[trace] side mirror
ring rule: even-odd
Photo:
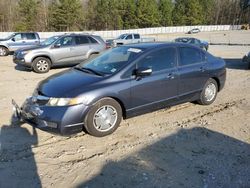
[[[152,74],[152,69],[147,67],[148,68],[143,67],[142,68],[138,68],[135,72],[135,75],[138,77],[143,77],[148,76]]]
[[[55,45],[54,43],[54,48],[60,48],[61,46],[61,44],[57,43]]]
[[[14,42],[15,42],[15,38],[10,39]]]

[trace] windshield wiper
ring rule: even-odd
[[[99,76],[103,76],[104,75],[92,69],[78,66],[76,66],[75,69],[89,73],[91,73]]]

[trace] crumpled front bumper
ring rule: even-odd
[[[83,105],[65,106],[45,106],[47,105],[40,106],[32,101],[32,98],[28,98],[20,108],[13,99],[12,101],[13,106],[16,116],[22,121],[24,121],[33,126],[46,131],[63,134],[71,134],[76,133],[82,131],[84,119],[86,115],[88,110],[88,106]]]

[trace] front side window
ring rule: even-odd
[[[202,62],[202,57],[200,51],[194,48],[186,47],[182,47],[179,49],[180,53],[180,65],[182,66],[189,65]]]
[[[76,36],[75,39],[76,45],[80,45],[87,44],[89,43],[88,38],[85,36]]]
[[[87,62],[83,62],[85,63],[79,65],[80,67],[90,69],[103,74],[112,74],[118,71],[136,57],[144,51],[142,49],[126,47],[118,47],[107,51],[101,55],[96,58],[88,60]]]
[[[132,35],[128,35],[126,38],[126,40],[128,40],[132,39]]]
[[[170,48],[170,47],[168,48],[160,49],[149,54],[144,58],[138,62],[137,67],[151,68],[153,72],[167,69],[172,68],[175,66],[176,58],[176,52],[175,48]]]
[[[16,34],[14,37],[14,40],[17,41],[23,40],[22,39],[22,34],[18,33],[20,34]]]
[[[73,45],[73,37],[71,36],[67,36],[65,37],[60,38],[62,39],[58,39],[60,40],[56,42],[56,44],[60,44],[60,46],[69,46]]]

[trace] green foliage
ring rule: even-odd
[[[172,1],[173,0],[159,0],[159,6],[160,18],[160,22],[161,26],[171,26],[173,24],[172,19],[172,12],[174,7]]]
[[[80,30],[83,24],[83,18],[82,5],[80,1],[78,0],[62,0],[56,1],[58,0],[53,0],[50,7],[49,8],[49,27],[57,31],[61,31]]]
[[[141,28],[163,26],[179,25],[222,24],[236,24],[242,22],[249,22],[250,8],[246,8],[244,5],[245,0],[18,0],[10,5],[8,1],[4,0],[0,0],[0,25],[2,30],[7,30],[4,28],[9,28],[14,25],[15,31],[66,31],[89,30],[107,30],[126,29]],[[3,8],[8,6],[13,8]]]
[[[158,8],[156,0],[149,0],[151,1],[145,0],[138,0],[137,3],[137,9],[136,13],[137,19],[137,25],[142,28],[147,27],[155,27],[160,26],[160,16],[158,10]]]
[[[174,7],[173,13],[173,17],[174,25],[198,25],[203,23],[204,19],[204,15],[203,8],[199,0],[176,0],[175,9]]]
[[[32,31],[36,30],[36,22],[37,16],[36,18],[37,12],[37,7],[39,6],[39,2],[35,0],[21,0],[18,2],[17,15],[18,16],[20,21],[18,21],[15,25],[15,30],[18,31]]]

